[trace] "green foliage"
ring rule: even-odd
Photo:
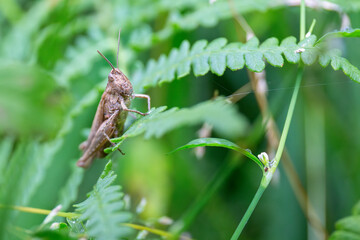
[[[97,48],[114,62],[117,44],[116,38],[118,29],[122,29],[119,66],[129,77],[137,94],[151,87],[159,87],[150,94],[156,106],[149,115],[138,119],[118,138],[113,140],[119,146],[125,139],[143,134],[144,138],[168,136],[153,141],[151,146],[160,146],[156,153],[162,154],[177,145],[197,137],[195,131],[181,135],[169,134],[172,130],[205,123],[210,123],[218,136],[235,139],[239,145],[249,146],[244,134],[256,131],[255,127],[249,127],[258,113],[257,108],[247,102],[239,106],[230,105],[222,97],[211,101],[195,102],[201,99],[209,99],[215,89],[220,89],[220,95],[231,94],[246,80],[242,71],[227,74],[226,69],[236,71],[245,68],[255,72],[263,71],[268,63],[275,67],[285,67],[275,74],[270,67],[267,73],[269,82],[281,85],[289,75],[285,60],[291,63],[311,65],[317,61],[324,67],[329,65],[336,70],[341,70],[356,82],[360,82],[360,71],[349,62],[356,62],[356,58],[350,56],[357,48],[344,43],[329,46],[327,39],[338,38],[359,37],[359,28],[327,33],[317,41],[314,35],[298,43],[295,37],[286,37],[294,32],[294,26],[284,16],[293,15],[295,8],[288,9],[285,2],[273,2],[265,0],[247,1],[218,1],[210,5],[208,0],[158,0],[150,2],[143,0],[108,1],[100,4],[95,1],[23,1],[5,0],[0,3],[0,205],[18,205],[49,209],[60,203],[64,212],[74,203],[86,198],[85,194],[93,184],[103,161],[95,161],[94,167],[86,171],[75,167],[75,161],[81,156],[77,146],[86,136],[86,129],[90,127],[95,109],[105,85],[109,67],[96,53]],[[148,226],[162,228],[156,221],[164,212],[133,217],[128,210],[124,210],[123,194],[119,185],[113,185],[117,174],[123,177],[123,185],[134,201],[150,192],[154,195],[164,186],[175,186],[162,191],[163,198],[147,198],[149,206],[156,204],[172,218],[177,218],[198,193],[205,179],[209,179],[218,163],[228,159],[218,159],[219,153],[214,150],[215,154],[205,155],[207,161],[197,162],[180,158],[178,154],[168,155],[168,166],[160,168],[154,164],[158,156],[149,154],[146,176],[152,176],[154,185],[139,183],[140,170],[133,161],[134,166],[130,173],[120,172],[131,157],[131,153],[119,160],[115,154],[111,155],[119,168],[113,171],[109,163],[86,200],[78,205],[79,219],[68,219],[68,223],[59,223],[59,229],[42,225],[43,218],[35,214],[21,213],[10,208],[0,209],[0,238],[80,239],[84,235],[98,239],[117,239],[123,236],[131,238],[130,229],[120,224],[133,220]],[[196,239],[227,238],[239,216],[235,213],[233,203],[243,196],[252,194],[251,185],[241,190],[237,182],[249,183],[247,176],[253,173],[238,168],[238,173],[215,199],[216,208],[205,209],[206,218],[201,217],[201,225],[196,222],[195,215],[200,212],[201,207],[188,222],[189,230]],[[326,110],[339,113],[337,117],[344,122],[335,128],[340,131],[329,134],[329,141],[342,141],[326,149],[337,149],[336,156],[340,154],[358,156],[356,147],[349,149],[348,142],[353,143],[352,134],[358,132],[354,125],[345,121],[352,119],[357,122],[357,95],[351,100],[349,92],[343,93],[339,90],[341,96],[327,95],[322,100]],[[204,138],[192,141],[179,149],[201,146],[218,146],[240,151],[261,166],[259,160],[249,152],[224,139]],[[241,29],[235,37],[237,27],[230,24],[234,13],[244,15],[258,37],[243,43],[238,42],[228,43],[228,39],[243,39]],[[336,234],[356,235],[357,215],[338,222]],[[331,0],[342,12],[357,12],[360,8],[358,0]],[[237,166],[233,164],[223,177],[215,176],[213,186],[220,186]],[[191,68],[195,76],[204,76],[200,81],[187,83]],[[186,80],[161,89],[160,84],[180,78]],[[317,19],[322,23],[332,22],[325,29],[340,25],[333,19]],[[322,82],[327,71],[317,72],[316,77]],[[165,109],[183,103],[194,107]],[[135,62],[147,63],[145,68],[135,69]],[[213,85],[217,81],[220,75],[226,87]],[[264,228],[262,239],[266,236],[278,237]],[[358,169],[354,163],[346,162],[346,169]],[[320,27],[313,29],[319,37],[325,30]],[[212,197],[210,193],[200,205],[205,206]],[[260,152],[265,144],[250,147]],[[159,184],[159,169],[166,185]],[[276,222],[277,215],[272,213],[269,222]],[[266,209],[260,219],[269,219]],[[294,155],[303,156],[300,146]],[[341,99],[335,105],[330,99]],[[296,133],[296,141],[301,141],[301,136]],[[218,76],[204,75],[211,71]],[[323,11],[318,11],[317,17],[321,18]],[[333,122],[338,118],[326,116]],[[272,36],[284,38],[281,42]],[[309,75],[315,75],[309,67]],[[251,239],[258,237],[248,233]],[[341,146],[347,151],[340,153]],[[153,234],[145,238],[154,239]],[[346,107],[339,105],[346,101]],[[267,39],[260,44],[259,39]],[[348,137],[344,142],[343,135]]]
[[[34,238],[38,239],[42,239],[47,240],[45,239],[60,240],[71,240],[75,239],[68,236],[64,235],[61,234],[53,231],[48,231],[50,230],[46,231],[39,232],[33,235]]]
[[[66,94],[57,87],[57,85],[51,75],[37,66],[25,65],[20,62],[3,62],[0,66],[0,106],[1,110],[0,121],[0,131],[19,136],[39,135],[42,136],[48,134],[54,135],[54,132],[58,131],[62,118],[63,110],[61,106],[66,102]]]
[[[171,11],[162,29],[158,31],[153,31],[149,25],[143,25],[132,32],[130,39],[129,45],[138,50],[143,50],[149,48],[154,45],[169,39],[171,37],[178,31],[191,31],[200,27],[204,27],[208,28],[216,26],[220,21],[232,18],[234,13],[242,15],[248,13],[260,11],[261,12],[275,8],[286,7],[286,2],[282,1],[273,2],[264,0],[242,1],[218,1],[212,4],[208,4],[208,1],[199,1],[199,4],[193,4],[194,9],[191,11],[182,11],[184,7],[190,7],[185,5],[166,9]],[[359,11],[360,7],[359,1],[355,0],[349,0],[345,1],[339,0],[330,0],[337,5],[333,5],[334,10],[349,12]],[[156,11],[155,9],[151,8],[147,12]],[[159,7],[154,7],[157,9],[162,9]]]
[[[236,144],[225,139],[215,138],[199,138],[201,139],[196,139],[191,141],[183,146],[179,147],[173,151],[171,152],[173,153],[177,151],[186,149],[191,148],[209,146],[217,147],[221,147],[231,149],[237,151],[241,153],[247,157],[252,160],[259,166],[262,171],[263,169],[263,165],[258,158],[254,155],[253,155],[249,149],[244,149],[240,147]]]
[[[257,11],[263,11],[271,7],[270,2],[265,0],[254,0],[252,1],[219,1],[211,4],[207,1],[202,1],[202,3],[198,4],[193,11],[182,13],[178,11],[182,9],[179,9],[170,13],[164,28],[157,32],[152,32],[151,28],[147,25],[133,31],[130,40],[130,46],[137,49],[143,49],[148,48],[155,44],[170,38],[175,32],[180,30],[189,31],[193,30],[201,26],[206,27],[214,27],[219,21],[231,18],[232,14],[231,9],[241,14]]]
[[[50,240],[72,240],[77,239],[68,235],[68,233],[64,231],[50,230],[41,230],[43,231],[38,231],[31,235],[35,238],[37,239]]]
[[[265,41],[259,47],[259,40],[255,37],[251,39],[245,44],[239,43],[233,43],[227,44],[227,40],[224,38],[217,39],[208,44],[205,40],[198,41],[190,48],[190,43],[184,40],[179,49],[173,49],[168,56],[162,55],[157,62],[153,60],[149,61],[145,69],[140,70],[134,74],[133,79],[138,90],[146,89],[165,82],[169,82],[177,78],[181,78],[189,74],[192,67],[195,76],[201,76],[211,71],[219,76],[223,75],[226,67],[234,71],[241,69],[245,66],[250,70],[256,72],[264,71],[265,65],[264,59],[274,67],[282,67],[284,62],[283,55],[289,63],[299,63],[300,57],[304,64],[309,65],[313,64],[318,58],[322,66],[326,66],[331,60],[331,65],[335,71],[340,69],[354,81],[360,82],[360,71],[345,59],[326,52],[321,53],[319,48],[316,44],[316,37],[312,35],[297,44],[296,39],[292,37],[285,38],[279,46],[279,41],[275,38],[270,38]],[[356,29],[346,35],[349,37],[357,37]]]
[[[59,204],[61,204],[63,210],[66,210],[77,198],[78,193],[81,182],[83,180],[84,170],[80,168],[73,164],[71,164],[71,168],[72,172],[66,183],[60,191],[59,194]]]
[[[333,38],[345,38],[360,37],[360,29],[344,29],[346,30],[336,31],[335,31],[327,33],[319,39],[316,43],[317,44],[321,43],[322,41],[327,40]]]
[[[52,154],[53,154],[54,147],[49,144],[44,145],[35,140],[32,141],[24,140],[17,143],[17,145],[8,145],[2,149],[3,151],[1,155],[7,155],[8,158],[4,167],[6,169],[1,177],[1,186],[0,199],[6,203],[11,202],[15,205],[26,205],[30,200],[36,190],[42,182],[46,173],[46,170],[53,158]],[[10,146],[14,148],[12,153],[7,152]],[[4,141],[3,144],[11,144],[11,140],[9,141]],[[36,175],[32,174],[36,171]]]
[[[353,211],[353,215],[341,219],[337,221],[335,225],[336,229],[330,237],[329,239],[332,240],[342,240],[346,239],[351,240],[355,240],[360,239],[360,218],[359,203],[354,207]]]
[[[127,227],[121,225],[121,223],[128,222],[131,218],[131,213],[124,210],[124,203],[122,199],[124,195],[121,191],[121,187],[117,185],[112,185],[112,184],[116,178],[116,174],[111,170],[111,160],[106,166],[104,171],[86,200],[80,203],[75,205],[76,211],[81,214],[80,219],[82,221],[87,221],[86,226],[86,230],[88,235],[97,239],[118,239],[127,236],[132,231]]]
[[[234,138],[244,134],[246,127],[246,121],[241,115],[237,113],[233,107],[223,99],[221,98],[212,101],[207,101],[187,109],[185,108],[181,109],[175,108],[165,111],[166,107],[160,107],[152,110],[150,114],[137,121],[128,128],[121,137],[112,140],[119,143],[110,151],[115,151],[125,139],[143,134],[144,134],[146,139],[154,136],[159,138],[169,131],[183,126],[199,124],[203,122],[206,122],[212,125],[216,131],[230,138]]]

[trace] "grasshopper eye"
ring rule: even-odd
[[[114,81],[114,77],[113,74],[109,73],[108,77],[108,81],[112,81],[110,82]]]

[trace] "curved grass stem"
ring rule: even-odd
[[[241,233],[249,219],[255,208],[263,193],[269,184],[276,170],[283,152],[290,125],[294,111],[297,98],[303,74],[303,67],[299,67],[298,73],[297,73],[295,86],[290,103],[288,111],[283,129],[280,140],[279,144],[274,160],[272,161],[270,169],[266,172],[264,171],[260,186],[257,191],[248,208],[235,231],[231,239],[234,240],[238,239]]]
[[[306,17],[305,4],[305,0],[301,0],[300,7],[300,41],[304,39],[305,38],[306,24]]]
[[[248,208],[245,213],[239,224],[236,229],[231,238],[231,240],[237,240],[253,212],[257,204],[266,188],[261,183]]]

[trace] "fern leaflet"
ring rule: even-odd
[[[131,220],[131,213],[123,210],[125,205],[122,199],[124,194],[121,191],[121,187],[117,185],[113,186],[111,185],[116,178],[116,174],[111,170],[112,164],[110,160],[93,189],[86,200],[76,205],[76,211],[81,213],[80,220],[84,221],[87,220],[86,226],[88,235],[99,240],[103,239],[108,240],[117,239],[128,236],[131,230],[131,229],[120,224]]]
[[[207,0],[197,6],[193,11],[182,14],[177,11],[172,11],[163,29],[157,32],[153,32],[149,26],[144,26],[135,30],[130,37],[130,46],[136,49],[143,49],[151,47],[154,44],[167,39],[172,36],[175,32],[180,30],[191,31],[201,26],[206,27],[213,27],[221,20],[228,19],[232,17],[231,7],[238,13],[243,14],[256,11],[264,11],[270,7],[276,7],[272,2],[265,0],[255,0],[251,1],[233,1],[233,5],[227,1],[220,1],[210,4]]]
[[[141,134],[145,134],[145,138],[155,137],[159,137],[176,128],[186,125],[194,125],[206,122],[212,125],[215,131],[230,138],[238,137],[244,133],[247,125],[244,117],[237,112],[234,106],[228,103],[222,98],[215,99],[217,100],[203,102],[193,107],[180,109],[174,108],[167,110],[165,106],[153,109],[150,114],[142,118],[131,125],[128,129],[121,137],[113,139],[113,141],[118,143],[115,148],[110,148],[114,152],[126,138],[137,136]],[[105,151],[109,153],[109,149]]]
[[[354,206],[353,211],[353,215],[349,216],[348,216],[337,221],[335,227],[336,229],[332,234],[329,239],[332,240],[355,239],[353,240],[360,239],[360,201]]]
[[[203,4],[199,4],[197,8],[190,12],[183,14],[179,13],[180,7],[175,10],[169,8],[166,10],[174,10],[169,13],[169,17],[163,29],[162,29],[154,33],[149,25],[144,25],[134,30],[131,35],[129,44],[132,47],[139,50],[146,49],[157,43],[167,40],[179,30],[190,31],[199,28],[200,26],[205,27],[212,27],[217,25],[219,21],[229,19],[233,17],[231,8],[237,13],[242,15],[250,12],[263,11],[274,8],[285,7],[289,5],[284,1],[274,1],[255,0],[251,1],[235,1],[231,2],[227,1],[219,1],[213,4],[208,4],[208,1],[203,2]],[[360,10],[360,2],[357,0],[350,0],[346,1],[338,0],[332,0],[335,4],[329,9],[340,11],[350,12]],[[317,8],[322,7],[321,3],[315,7]]]
[[[179,49],[172,49],[168,57],[161,55],[158,61],[150,60],[145,69],[140,68],[134,74],[132,78],[137,93],[147,88],[152,87],[165,82],[170,82],[176,78],[180,78],[189,74],[192,67],[195,76],[202,76],[210,71],[218,75],[222,75],[227,67],[233,71],[241,69],[245,66],[250,70],[256,72],[261,72],[265,67],[265,60],[271,65],[275,67],[282,67],[284,63],[284,58],[291,63],[299,63],[300,59],[305,65],[310,65],[319,60],[322,66],[326,66],[326,58],[335,71],[340,69],[354,81],[360,82],[360,71],[346,60],[338,56],[321,51],[321,44],[316,44],[316,36],[312,35],[296,44],[296,38],[291,36],[286,38],[279,44],[278,38],[269,38],[259,46],[259,40],[255,37],[244,44],[238,42],[228,44],[226,38],[219,38],[209,43],[205,40],[197,41],[190,49],[190,44],[187,40],[183,41]],[[350,35],[348,36],[357,36],[357,34]],[[359,31],[355,29],[352,31]]]

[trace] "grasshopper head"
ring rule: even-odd
[[[109,64],[112,68],[112,69],[108,76],[108,86],[111,90],[113,92],[120,95],[125,98],[129,97],[133,94],[133,90],[131,82],[128,79],[122,71],[117,68],[115,68],[109,60],[99,51],[98,52]]]
[[[108,85],[110,85],[111,89],[118,94],[126,98],[130,97],[133,93],[133,88],[131,83],[122,71],[117,68],[113,68],[115,69],[112,69],[108,76]]]

